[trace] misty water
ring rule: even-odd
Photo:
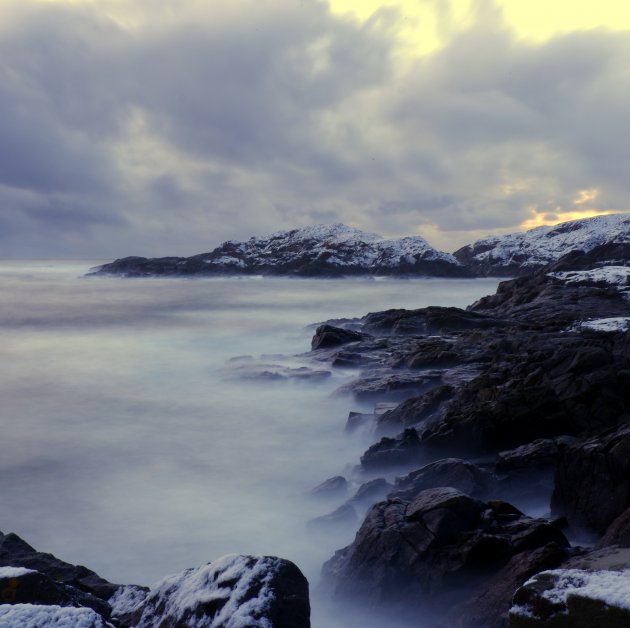
[[[255,381],[239,376],[238,368],[251,359],[293,367],[314,365],[307,357],[292,357],[309,350],[313,323],[330,318],[351,317],[392,307],[415,308],[433,304],[463,306],[496,289],[497,280],[374,279],[314,280],[269,278],[153,279],[84,278],[85,271],[98,262],[0,262],[2,375],[1,385],[0,492],[2,533],[14,531],[38,549],[87,566],[112,582],[150,584],[168,574],[205,563],[227,553],[275,554],[295,561],[315,588],[321,564],[353,538],[355,529],[315,537],[304,527],[307,520],[331,511],[338,503],[323,503],[307,498],[308,490],[331,476],[349,473],[368,443],[360,437],[343,434],[348,410],[360,408],[351,398],[332,394],[357,372],[336,369],[324,382]],[[330,621],[315,607],[313,626],[331,626]]]

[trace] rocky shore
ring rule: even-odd
[[[356,377],[339,391],[360,404],[362,410],[349,413],[346,438],[369,435],[371,442],[352,471],[325,481],[313,490],[313,498],[322,500],[322,516],[307,523],[315,533],[349,525],[358,530],[353,542],[337,551],[324,565],[316,594],[341,609],[360,608],[376,626],[410,625],[457,628],[611,627],[630,626],[630,244],[608,242],[588,249],[573,251],[532,274],[502,283],[496,292],[465,309],[436,307],[370,313],[360,319],[331,321],[317,328],[307,357],[314,368],[275,371],[238,362],[244,376],[317,379],[336,367],[356,369]],[[299,628],[310,626],[309,584],[294,563],[279,557],[231,555],[164,579],[152,588],[112,584],[88,569],[36,551],[17,535],[0,533],[0,625],[158,627],[198,626]]]

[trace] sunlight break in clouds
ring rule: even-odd
[[[608,2],[554,3],[477,0],[395,2],[290,0],[234,0],[228,4],[205,0],[99,1],[0,0],[0,245],[5,257],[188,255],[210,250],[222,241],[316,223],[341,221],[386,235],[420,233],[442,250],[453,250],[481,235],[513,231],[556,215],[628,209],[630,148],[619,131],[630,124],[628,84],[630,9]],[[583,190],[598,189],[598,197],[575,205]]]

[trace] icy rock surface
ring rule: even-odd
[[[308,600],[308,583],[297,567],[288,561],[274,557],[258,557],[238,555],[228,555],[200,568],[192,569],[165,578],[154,587],[144,601],[126,618],[126,622],[138,628],[175,628],[193,626],[197,628],[308,628],[310,612]]]
[[[575,250],[589,251],[599,245],[611,242],[618,243],[630,243],[630,215],[614,214],[566,222],[553,226],[541,226],[525,232],[520,232],[503,236],[492,236],[481,239],[456,251],[453,255],[463,263],[470,265],[475,272],[484,275],[515,275],[529,273]]]
[[[16,604],[12,605],[2,604],[0,608],[0,628],[113,628],[113,625],[107,622],[99,615],[91,609],[27,604]]]
[[[563,627],[594,626],[609,628],[629,625],[630,619],[630,570],[614,571],[605,570],[589,571],[578,569],[558,569],[539,573],[529,580],[517,591],[510,613],[510,628],[517,628],[542,625]]]

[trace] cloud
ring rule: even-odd
[[[11,254],[67,255],[194,254],[225,240],[313,222],[341,220],[385,234],[409,233],[426,227],[441,248],[454,249],[468,239],[465,234],[514,228],[531,216],[533,207],[547,213],[570,208],[582,189],[598,189],[597,203],[603,208],[627,209],[629,151],[622,130],[628,126],[627,34],[598,30],[571,33],[537,44],[517,39],[492,1],[479,2],[469,26],[461,32],[442,13],[440,30],[450,35],[445,46],[404,66],[396,55],[397,13],[383,10],[363,24],[331,13],[324,2],[285,0],[238,0],[219,6],[209,2],[161,0],[150,5],[130,2],[128,14],[113,13],[109,5],[23,2],[0,4],[0,206],[2,211],[0,245]],[[51,245],[46,233],[59,234]]]

